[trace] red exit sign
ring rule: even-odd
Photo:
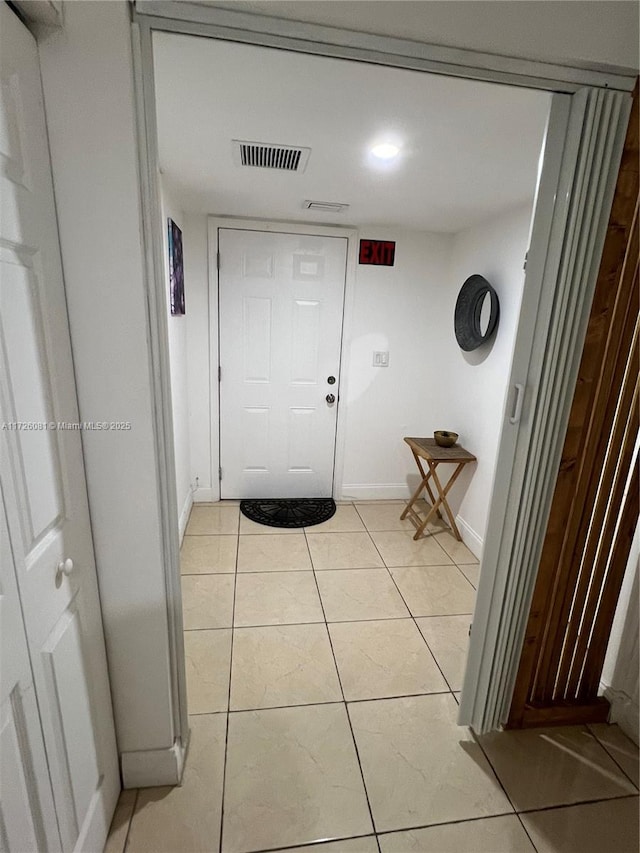
[[[390,266],[394,266],[396,241],[367,240],[360,240],[359,259],[359,264]]]

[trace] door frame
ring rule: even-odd
[[[176,713],[185,738],[188,731],[180,608],[181,603],[172,416],[164,287],[152,35],[156,30],[242,43],[541,90],[569,97],[573,117],[556,143],[556,159],[565,154],[565,171],[576,168],[588,95],[597,94],[609,104],[619,95],[628,95],[628,110],[617,109],[617,136],[623,138],[636,76],[632,70],[594,65],[579,68],[400,39],[170,0],[134,0],[132,34],[142,209],[142,238],[145,246],[150,352],[153,367],[152,390],[158,454],[159,498],[162,516],[164,566],[167,590]],[[502,681],[498,698],[493,697],[491,720],[487,720],[480,684],[499,644],[515,647],[537,568],[529,558],[512,571],[509,556],[517,536],[519,549],[534,555],[540,544],[540,519],[533,518],[534,496],[525,481],[532,465],[527,461],[527,447],[542,440],[551,415],[547,409],[520,442],[520,422],[503,431],[498,454],[498,472],[510,466],[510,481],[500,487],[503,518],[495,517],[488,530],[501,538],[491,550],[491,566],[485,557],[480,595],[485,601],[480,613],[476,607],[474,635],[475,656],[470,654],[459,722],[480,730],[499,725],[499,708],[510,688]],[[572,333],[569,324],[582,314],[588,314],[593,289],[574,287],[570,295],[578,311],[564,322],[552,315],[553,300],[539,301],[525,323],[530,342],[528,363],[543,355],[545,338],[560,335],[566,345],[565,380],[536,387],[534,398],[547,397],[550,389],[556,393],[558,421],[547,432],[553,444],[547,448],[547,459],[559,459],[563,436],[584,336],[584,326]],[[559,168],[556,182],[539,188],[538,203],[544,200],[551,210],[543,246],[534,232],[529,250],[540,249],[539,280],[549,274],[549,258],[559,267],[564,242],[574,236],[565,209],[574,196],[557,196],[563,187]],[[617,169],[616,150],[597,155],[604,160],[604,189],[591,200],[595,217],[608,218]],[[494,589],[498,576],[514,575],[517,588],[507,629],[501,627],[502,601],[498,601]],[[554,472],[537,483],[538,506],[548,507]],[[505,525],[508,510],[516,514]],[[521,453],[515,459],[516,443]]]
[[[210,434],[211,466],[211,481],[214,500],[220,500],[221,484],[216,468],[222,465],[220,440],[222,415],[220,403],[220,385],[216,371],[221,364],[221,354],[219,344],[219,270],[217,260],[219,249],[218,228],[236,228],[240,230],[295,234],[324,237],[338,237],[347,239],[347,251],[340,345],[339,372],[340,377],[333,465],[332,494],[337,501],[340,497],[338,490],[342,487],[346,437],[346,407],[340,404],[340,397],[346,398],[354,299],[356,278],[358,229],[348,226],[329,226],[297,221],[263,220],[231,216],[207,216],[208,262],[210,408],[211,425],[217,424],[217,435]],[[218,305],[214,319],[211,309],[212,304]]]

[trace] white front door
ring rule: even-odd
[[[82,456],[81,435],[77,429],[62,429],[60,424],[78,424],[78,414],[36,42],[4,2],[0,7],[0,183],[1,205],[0,236],[0,477],[6,509],[9,533],[63,851],[101,850],[119,789],[117,755]]]
[[[281,497],[328,497],[332,496],[347,247],[347,238],[290,233],[218,228],[219,259],[220,409],[221,498]]]

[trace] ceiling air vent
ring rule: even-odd
[[[329,213],[340,213],[345,211],[349,206],[348,204],[342,203],[307,200],[303,204],[303,208],[314,211]]]
[[[267,143],[233,140],[233,152],[236,165],[252,167],[265,168],[294,172],[304,172],[311,152],[310,148]]]

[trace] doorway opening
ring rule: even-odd
[[[551,99],[547,93],[167,33],[153,34],[159,162],[162,173],[163,224],[171,217],[183,224],[186,316],[168,318],[179,507],[184,522],[191,495],[196,503],[226,498],[332,496],[338,500],[403,500],[415,490],[419,476],[402,437],[432,435],[438,428],[458,432],[459,442],[479,458],[475,470],[466,471],[448,497],[466,545],[480,558],[520,309],[538,168]],[[479,272],[495,287],[501,305],[497,334],[471,354],[462,352],[454,337],[454,309],[463,281]],[[246,165],[235,154],[237,139],[304,148],[307,158],[303,171]],[[333,307],[326,301],[321,274],[301,271],[301,264],[314,264],[314,238],[343,247]],[[298,289],[290,304],[279,279],[280,306],[266,290],[278,260],[270,245],[280,240],[292,242],[291,278]],[[393,266],[361,262],[359,239],[395,245]],[[238,244],[226,257],[224,244],[235,236],[255,243],[253,256]],[[381,143],[398,148],[395,157],[380,158],[373,153]],[[290,480],[265,484],[277,464]],[[310,457],[311,448],[321,448],[324,474]],[[320,319],[334,334],[330,342]]]
[[[447,538],[447,529],[432,529],[430,537],[410,547],[419,547],[419,563],[415,563],[415,552],[406,548],[406,530],[398,525],[396,513],[417,477],[399,454],[389,452],[388,432],[390,419],[394,424],[393,440],[401,441],[404,434],[423,435],[440,427],[453,432],[456,425],[451,423],[425,426],[424,398],[418,394],[399,396],[410,384],[411,366],[417,363],[421,372],[413,391],[429,387],[429,402],[439,413],[460,412],[461,408],[445,409],[445,402],[452,396],[426,381],[425,374],[448,377],[447,393],[456,384],[462,387],[460,376],[450,368],[454,362],[445,345],[437,347],[432,359],[416,357],[399,361],[404,369],[386,382],[380,369],[393,365],[398,342],[413,344],[418,341],[426,348],[446,325],[439,317],[446,315],[447,298],[452,298],[446,287],[435,288],[425,287],[425,283],[455,280],[454,297],[463,280],[455,271],[455,262],[461,259],[465,247],[456,241],[459,232],[410,228],[413,239],[397,239],[387,230],[402,231],[402,219],[378,222],[363,219],[350,222],[348,202],[337,197],[317,194],[316,199],[324,208],[323,224],[337,225],[326,209],[328,205],[340,205],[345,224],[357,227],[359,239],[394,246],[394,268],[397,275],[401,253],[413,266],[402,273],[411,284],[408,289],[388,288],[389,279],[382,275],[390,272],[372,264],[357,265],[355,287],[346,294],[341,372],[342,405],[338,413],[345,412],[342,475],[333,477],[341,486],[345,506],[331,529],[304,531],[297,535],[266,535],[265,530],[252,528],[239,518],[238,507],[232,502],[219,502],[215,469],[216,427],[220,422],[220,409],[216,419],[210,416],[218,385],[216,367],[223,366],[220,360],[209,365],[207,386],[209,411],[199,425],[206,425],[211,478],[202,487],[198,476],[191,485],[199,493],[186,530],[183,571],[187,660],[192,676],[192,696],[209,709],[201,711],[202,727],[194,723],[194,734],[206,738],[211,734],[204,718],[212,716],[211,707],[219,702],[227,714],[227,735],[224,748],[226,767],[224,790],[225,822],[222,827],[222,846],[247,845],[246,840],[239,840],[249,826],[261,836],[250,841],[258,849],[280,847],[339,835],[344,838],[368,833],[374,824],[377,829],[386,822],[387,791],[376,787],[376,780],[383,779],[390,764],[367,742],[373,726],[387,726],[381,736],[385,742],[393,742],[394,732],[407,731],[420,719],[419,732],[414,728],[416,749],[422,748],[425,718],[432,718],[430,745],[444,744],[443,748],[468,766],[468,776],[463,770],[461,775],[473,788],[476,804],[479,789],[490,815],[505,807],[505,802],[493,798],[495,780],[487,755],[491,750],[477,751],[471,764],[459,749],[458,732],[455,726],[457,694],[454,675],[444,662],[448,640],[459,646],[459,636],[452,632],[447,639],[442,620],[458,617],[466,637],[473,603],[461,605],[470,609],[454,613],[458,605],[451,603],[452,599],[462,600],[473,588],[480,570],[473,549]],[[323,790],[334,791],[346,777],[326,783],[335,767],[328,773],[317,770],[328,753],[317,748],[323,743],[319,733],[332,729],[331,744],[344,753],[356,780],[349,808],[349,827],[332,825],[326,833],[327,814],[340,811],[334,800],[318,816],[318,823],[295,836],[277,834],[283,825],[290,827],[296,821],[275,819],[273,827],[252,817],[251,806],[268,795],[271,804],[265,813],[276,816],[291,806],[281,774],[296,758],[291,750],[294,739],[310,759],[309,778],[323,777]],[[212,137],[208,137],[205,146],[208,165],[198,167],[198,156],[187,158],[197,173],[191,188],[204,204],[195,214],[183,211],[185,223],[193,216],[201,219],[193,232],[196,241],[185,239],[185,272],[188,286],[188,244],[204,247],[204,256],[209,258],[208,266],[201,264],[192,273],[191,278],[207,283],[194,298],[206,319],[205,330],[209,345],[214,336],[219,334],[219,280],[217,262],[211,263],[211,241],[207,241],[207,220],[213,214],[240,218],[257,217],[265,222],[264,228],[281,232],[292,218],[297,225],[305,221],[308,215],[280,214],[272,205],[266,213],[250,209],[251,193],[240,193],[237,184],[229,194],[221,194],[214,206],[205,197],[203,176],[221,159],[213,154]],[[421,642],[419,657],[427,649],[429,663],[418,678],[422,686],[402,689],[392,680],[403,673],[397,664],[409,656],[398,653],[388,633],[396,621],[403,622],[408,635],[401,643]],[[550,116],[546,139],[548,156],[551,131],[555,128],[555,173],[547,182],[546,192],[558,184],[564,142],[570,117],[569,97],[542,95],[546,100],[545,117]],[[365,660],[373,661],[376,637],[379,656],[390,655],[385,677],[372,677],[371,671],[365,676],[366,690],[374,693],[357,697],[357,689],[347,685],[349,667],[358,674],[366,672]],[[531,194],[520,224],[526,236],[523,242],[524,252],[514,252],[521,277],[529,239],[539,151],[545,134],[542,128],[531,171]],[[258,148],[305,148],[300,139],[238,133],[232,137]],[[253,791],[259,795],[242,796],[246,765],[239,750],[256,736],[251,754],[260,765]],[[227,674],[224,684],[196,684],[194,678],[202,668],[198,662],[215,659],[229,662],[221,671]],[[498,436],[505,412],[510,405],[510,422],[517,425],[523,410],[520,394],[514,400],[507,392],[507,378],[498,399]],[[503,322],[492,345],[464,363],[469,369],[485,367],[498,349]],[[417,809],[430,800],[427,774],[419,773],[409,788],[414,794]],[[162,130],[159,139],[160,161],[164,174],[165,217],[168,209],[167,195],[180,193],[179,187],[171,187],[170,171],[162,159]],[[399,177],[391,170],[379,172],[370,188],[368,210],[377,209],[371,202],[385,185],[384,177]],[[354,360],[365,354],[377,372],[362,372],[344,382]],[[268,718],[274,721],[276,738],[268,748],[260,740],[260,729]],[[523,302],[532,312],[519,320],[532,330],[538,302],[529,295]],[[491,244],[488,235],[483,233],[476,243],[469,241],[474,260],[483,258],[481,250]],[[513,208],[506,211],[498,231],[503,245],[508,226],[517,219]],[[492,191],[511,187],[517,182],[514,175],[508,182],[502,170],[492,182]],[[417,613],[440,598],[437,607],[450,607],[446,615]],[[237,97],[229,112],[240,119],[250,113]],[[460,396],[463,411],[479,399],[466,389]],[[376,147],[402,149],[397,140],[375,140],[370,143]],[[413,808],[411,797],[404,797],[399,812],[389,819],[391,824],[401,820],[403,807]],[[431,175],[431,183],[421,196],[421,204],[437,190],[438,181]],[[308,673],[321,668],[319,692],[309,682]],[[517,339],[515,323],[509,351],[503,363],[508,369]],[[467,139],[461,126],[457,135],[448,145],[448,151],[460,149],[458,140]],[[445,170],[446,178],[452,183],[464,173],[463,169]],[[463,524],[458,525],[465,530],[469,544],[479,551],[484,543],[475,541]],[[473,477],[457,484],[468,492],[477,478],[478,466]],[[360,442],[360,456],[349,455],[350,441]],[[158,95],[160,78],[157,62],[158,40],[154,49],[156,61],[154,70]],[[487,115],[485,99],[481,97],[484,120],[477,123],[477,128],[486,128]],[[162,125],[162,105],[158,97],[155,105],[160,129]],[[328,105],[320,98],[313,102],[322,115]],[[514,152],[512,147],[502,155],[501,170]],[[455,513],[460,517],[465,497],[459,495]],[[481,405],[475,406],[473,422],[480,422]],[[425,264],[425,245],[429,252],[433,267]],[[402,317],[393,334],[386,327]],[[204,103],[212,97],[210,76]],[[255,193],[257,199],[273,201],[270,195]],[[477,182],[488,165],[483,162],[483,168],[473,176]],[[242,202],[241,210],[233,211],[234,199]],[[212,309],[216,314],[218,325],[210,323]],[[476,102],[470,97],[465,109],[469,111]],[[401,194],[403,203],[408,210],[408,194]],[[310,193],[297,203],[315,200]],[[490,481],[484,499],[485,506],[492,487]],[[184,201],[172,207],[180,214],[180,206],[187,207]],[[454,820],[449,813],[440,817],[440,821]],[[406,429],[408,423],[418,423],[418,429]],[[476,182],[467,180],[465,188],[476,187]],[[225,79],[229,79],[230,66],[224,66]],[[489,282],[497,277],[489,272],[484,276]],[[187,339],[194,344],[197,337],[189,332]],[[308,813],[304,805],[295,800],[302,813]],[[371,470],[380,465],[376,478],[372,478]],[[448,305],[452,319],[455,299]],[[526,89],[515,90],[520,96],[528,94]],[[308,92],[307,78],[300,78],[305,84],[304,94]],[[469,818],[469,799],[463,809]],[[233,565],[233,569],[220,569],[221,564]],[[191,89],[189,103],[197,102]],[[342,138],[334,131],[332,143]],[[271,761],[273,753],[285,760]],[[440,227],[446,203],[442,201]],[[220,47],[223,43],[208,42],[210,46]],[[484,144],[484,149],[497,150],[494,146]],[[271,104],[270,97],[264,96],[264,104]],[[340,633],[346,632],[340,649]],[[426,754],[421,753],[420,762],[426,761]],[[189,299],[187,290],[187,318],[189,314]],[[439,728],[437,720],[448,722]],[[373,633],[366,637],[367,625]],[[293,618],[288,606],[296,610]],[[172,119],[180,113],[176,107]],[[358,659],[358,647],[364,652]],[[260,77],[254,73],[253,84]],[[494,387],[487,380],[486,389]],[[415,569],[422,569],[417,579]],[[285,671],[284,680],[277,673]],[[302,673],[302,683],[295,679]],[[519,307],[523,296],[521,288]]]
[[[407,694],[445,705],[447,718],[455,725],[495,466],[517,332],[540,161],[552,98],[546,93],[167,33],[154,33],[153,46],[163,229],[173,222],[183,231],[185,315],[168,315],[178,504],[180,515],[188,701],[192,713],[237,712],[350,701],[359,698],[380,702]],[[412,522],[400,517],[420,478],[404,436],[432,437],[435,430],[453,431],[478,461],[464,471],[447,497],[463,542],[438,518],[416,542]],[[340,504],[334,518],[321,526],[286,532],[253,524],[238,513],[239,498],[333,496]],[[455,337],[454,316],[460,288],[472,275],[480,275],[493,287],[501,308],[496,333],[471,353],[462,351]],[[254,148],[304,149],[307,163],[298,170],[273,168],[273,161],[237,158],[237,140],[251,141]],[[346,684],[358,653],[384,667],[384,678],[367,669],[362,685]],[[486,765],[475,780],[490,798]],[[418,674],[406,672],[406,660],[417,660]],[[319,665],[321,685],[310,686]]]

